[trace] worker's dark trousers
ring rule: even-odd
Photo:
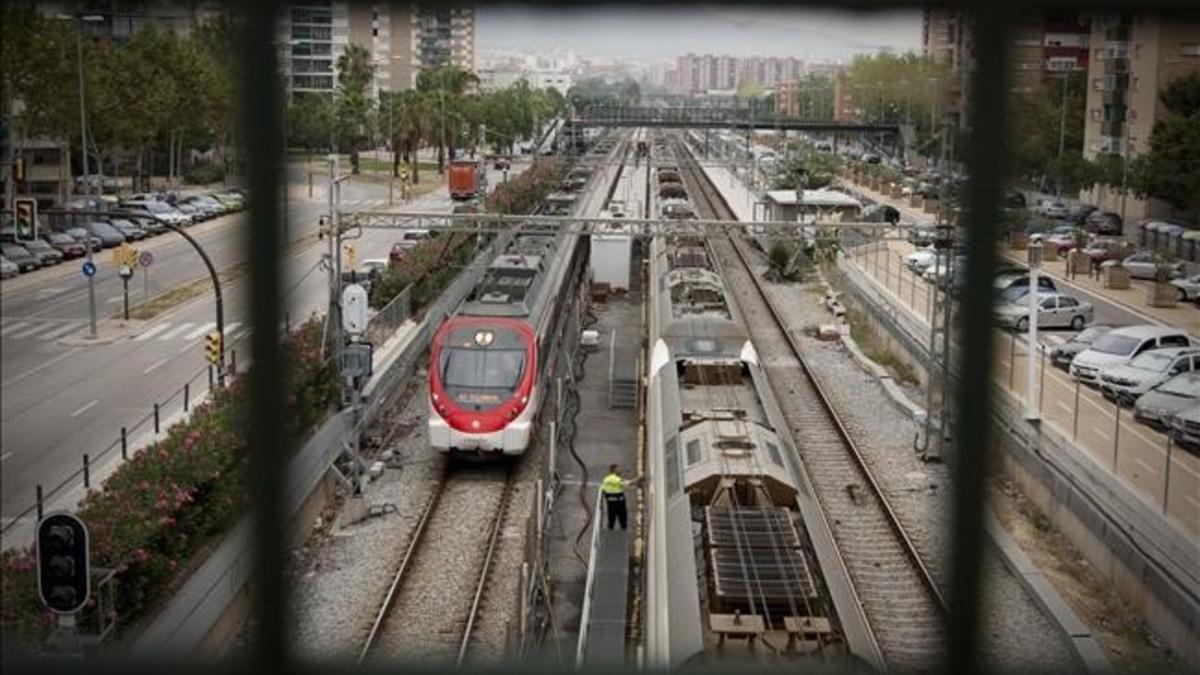
[[[627,511],[625,498],[623,494],[612,494],[610,495],[605,495],[606,508],[608,516],[608,529],[613,529],[615,523],[619,521],[622,530],[627,529]]]

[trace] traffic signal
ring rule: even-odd
[[[51,611],[64,614],[74,613],[83,607],[90,594],[89,544],[87,528],[79,518],[71,514],[59,512],[46,515],[38,525],[37,539],[38,586],[41,600]]]
[[[219,364],[222,352],[222,341],[220,332],[213,331],[207,334],[205,347],[207,360],[212,364]]]
[[[37,238],[37,209],[36,200],[27,198],[14,199],[14,206],[16,213],[16,219],[17,239],[23,241],[31,241]]]
[[[16,182],[25,182],[25,161],[23,157],[16,157],[13,161],[13,177]]]

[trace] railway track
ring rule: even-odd
[[[903,673],[938,669],[944,648],[943,629],[946,606],[938,588],[855,443],[805,359],[803,347],[789,331],[778,308],[759,279],[738,234],[712,240],[710,244],[742,312],[807,469],[810,474],[874,634],[889,668]],[[733,221],[734,215],[682,143],[678,145],[681,171],[700,216]]]
[[[512,467],[486,464],[458,466],[448,461],[439,483],[419,519],[359,653],[358,662],[379,658],[397,662],[460,666],[467,657],[478,616],[485,603],[487,582],[514,481]]]

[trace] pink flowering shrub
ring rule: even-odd
[[[171,427],[162,441],[137,453],[115,471],[99,489],[91,489],[76,511],[90,529],[92,567],[116,569],[115,611],[119,626],[126,626],[162,600],[180,566],[184,565],[209,538],[227,531],[245,510],[246,492],[244,469],[250,448],[247,441],[249,393],[244,379],[236,378],[225,389],[212,392],[208,401],[195,407],[187,420]],[[321,322],[313,319],[283,339],[284,362],[289,368],[286,378],[288,432],[298,443],[322,421],[340,400],[339,384],[329,361],[320,360]],[[39,641],[55,622],[37,598],[33,548],[19,552],[5,551],[0,558],[0,629],[8,639]]]

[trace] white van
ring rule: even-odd
[[[1101,370],[1130,362],[1135,357],[1149,350],[1168,347],[1188,347],[1196,344],[1184,331],[1170,327],[1150,325],[1140,325],[1118,328],[1097,339],[1089,348],[1076,356],[1070,364],[1070,374],[1089,385],[1098,384]]]

